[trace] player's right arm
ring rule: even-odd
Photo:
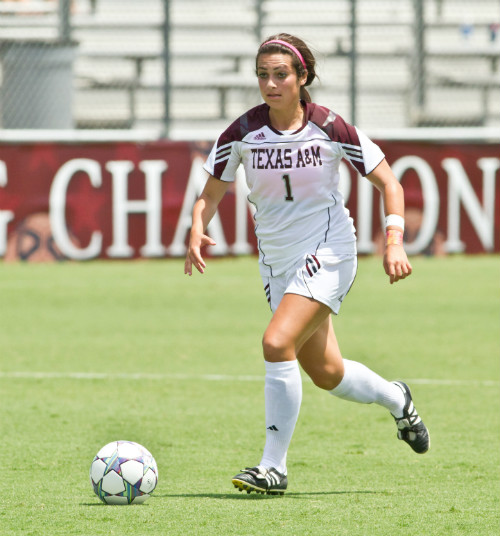
[[[203,273],[206,265],[201,254],[201,250],[204,246],[211,245],[215,245],[215,241],[205,234],[206,228],[214,215],[221,200],[229,187],[230,183],[218,179],[210,175],[202,193],[194,205],[192,219],[192,226],[190,234],[189,246],[186,257],[184,270],[185,274],[192,275],[192,269],[193,265],[200,273]]]

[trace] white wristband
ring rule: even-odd
[[[403,229],[404,232],[404,226],[405,222],[404,218],[398,215],[392,214],[390,214],[386,216],[385,221],[385,225],[386,229],[387,227],[392,225],[397,226]]]

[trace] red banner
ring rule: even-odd
[[[196,143],[160,141],[143,143],[121,142],[70,143],[0,143],[0,256],[7,260],[27,260],[158,257],[183,256],[190,225],[191,209],[206,180],[202,166],[212,143]],[[497,186],[500,167],[499,144],[378,141],[405,191],[406,209],[406,247],[410,254],[480,253],[500,251],[500,192]],[[256,253],[256,244],[253,229],[252,206],[246,201],[247,190],[242,170],[209,226],[209,233],[217,243],[208,253],[212,255]],[[342,191],[357,228],[359,253],[375,253],[382,243],[380,200],[378,192],[344,162],[340,169]]]

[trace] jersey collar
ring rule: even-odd
[[[291,135],[297,134],[305,128],[308,123],[310,111],[309,107],[307,102],[301,99],[300,102],[304,112],[303,117],[303,122],[302,126],[298,129],[291,133]],[[270,108],[267,104],[267,124],[268,128],[278,135],[283,135],[283,133],[272,126],[269,115]]]

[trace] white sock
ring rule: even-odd
[[[266,442],[260,465],[268,468],[274,467],[281,473],[286,474],[286,460],[287,452],[299,413],[302,397],[302,382],[298,362],[294,361],[280,362],[275,363],[266,361],[265,392]]]
[[[329,392],[333,395],[346,400],[353,401],[366,404],[373,403],[379,404],[387,409],[396,417],[402,417],[405,400],[402,390],[396,385],[386,380],[362,364],[357,362],[344,359],[344,376],[340,384]]]

